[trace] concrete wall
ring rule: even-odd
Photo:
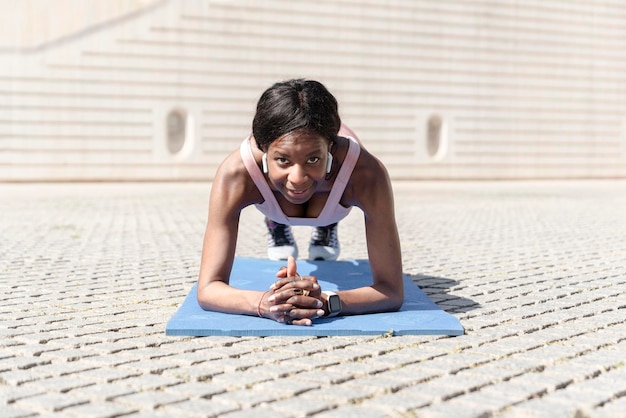
[[[5,23],[0,49],[0,181],[59,180],[210,180],[219,162],[248,134],[256,101],[263,90],[276,81],[293,77],[315,78],[325,83],[338,98],[343,120],[359,133],[366,146],[386,163],[393,178],[584,178],[626,177],[626,3],[619,0],[488,0],[482,1],[444,0],[328,0],[306,1],[276,0],[194,0],[94,1],[97,6],[89,12],[76,1],[51,0],[47,2],[21,2],[12,16],[23,25]],[[41,3],[56,6],[42,11]]]

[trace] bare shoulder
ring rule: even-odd
[[[251,178],[242,160],[239,150],[236,150],[227,156],[217,169],[213,182],[211,196],[212,194],[212,205],[220,202],[230,207],[230,209],[242,209],[247,206],[262,201],[261,195]]]
[[[377,206],[381,200],[385,201],[393,199],[389,177],[386,167],[378,158],[362,147],[360,155],[352,174],[347,188],[345,197],[349,204],[359,207],[364,210]]]

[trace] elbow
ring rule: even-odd
[[[389,312],[395,312],[401,309],[402,306],[404,301],[403,295],[398,296],[400,297],[397,296],[390,299],[389,304]]]
[[[205,310],[209,311],[214,310],[213,307],[211,295],[211,292],[209,292],[207,287],[201,287],[203,288],[198,287],[197,294],[197,301],[200,307],[204,310]]]
[[[402,287],[399,289],[395,289],[389,293],[386,302],[386,307],[385,311],[390,312],[394,312],[400,310],[403,304],[404,300],[404,290]]]

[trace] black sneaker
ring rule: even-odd
[[[275,222],[266,217],[265,222],[268,229],[268,258],[272,260],[287,260],[290,255],[297,259],[298,252],[297,245],[292,235],[290,226],[278,223]]]
[[[325,227],[317,227],[313,229],[309,246],[309,260],[319,260],[332,261],[338,258],[340,251],[340,247],[337,235],[337,230],[338,224],[334,223]]]

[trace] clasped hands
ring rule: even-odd
[[[273,319],[281,323],[310,326],[313,319],[324,316],[323,303],[321,295],[321,288],[315,276],[300,276],[297,272],[296,263],[294,257],[289,257],[287,266],[281,267],[276,274],[277,280],[263,296],[259,304],[259,315]],[[265,294],[270,295],[265,300]]]

